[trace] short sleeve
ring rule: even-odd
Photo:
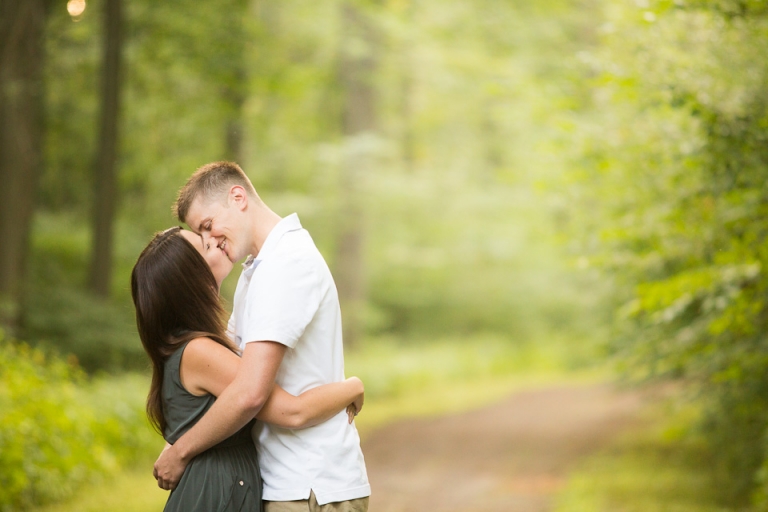
[[[236,336],[236,329],[235,316],[233,312],[229,317],[227,328],[227,333],[226,331],[227,336],[232,342],[237,343]]]
[[[248,291],[245,311],[243,313],[242,342],[274,341],[293,349],[319,308],[322,295],[320,275],[314,268],[310,259],[291,257],[279,257],[275,256],[260,263],[252,278]]]

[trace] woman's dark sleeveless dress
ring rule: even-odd
[[[165,512],[262,512],[261,494],[262,484],[259,471],[256,449],[250,434],[252,422],[229,438],[194,458],[187,467],[176,489],[172,491],[164,509]],[[163,437],[172,445],[199,420],[216,400],[213,395],[198,396],[192,395],[182,386],[180,378],[180,363],[186,343],[166,361],[162,393],[164,412],[167,424]]]

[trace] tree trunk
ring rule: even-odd
[[[16,334],[22,322],[22,306],[32,218],[34,211],[37,185],[43,160],[42,156],[44,92],[43,76],[45,23],[49,2],[45,0],[0,0],[0,324],[12,335]]]
[[[342,17],[345,33],[341,55],[340,78],[344,94],[342,125],[348,151],[342,172],[341,189],[342,205],[339,226],[336,262],[336,280],[343,313],[344,341],[347,346],[353,346],[359,342],[363,329],[363,316],[365,301],[364,254],[364,229],[363,206],[365,190],[364,184],[372,164],[372,155],[365,148],[365,135],[374,133],[376,129],[374,74],[376,67],[376,40],[371,22],[352,0],[348,0],[342,6]]]
[[[113,257],[113,232],[117,198],[116,163],[118,147],[118,130],[120,114],[120,93],[122,30],[122,0],[106,0],[104,8],[104,55],[102,77],[101,106],[99,129],[99,142],[94,167],[94,192],[92,218],[93,238],[89,282],[90,289],[96,294],[103,297],[109,297]]]
[[[263,103],[261,120],[258,124],[257,132],[251,140],[256,146],[257,152],[270,147],[271,155],[262,172],[267,174],[270,189],[274,192],[282,192],[286,190],[289,182],[286,169],[285,149],[274,150],[270,127],[271,120],[279,118],[281,107],[278,93],[276,89],[280,87],[280,80],[272,79],[262,94],[261,99]],[[257,44],[265,48],[279,48],[285,43],[281,41],[281,34],[288,31],[292,22],[289,17],[285,15],[285,7],[280,3],[269,0],[257,0],[256,10],[259,24],[259,39]],[[268,76],[275,77],[277,72],[275,68],[275,57],[264,52],[260,58]]]
[[[414,61],[411,48],[415,47],[414,35],[407,31],[405,36],[400,40],[400,67],[401,71],[400,90],[401,139],[402,155],[405,170],[410,173],[414,172],[416,156],[416,137],[414,124],[413,100],[415,85],[415,76]],[[406,23],[410,27],[419,25],[415,22],[415,1],[410,1],[407,5],[404,15]]]
[[[224,159],[236,162],[243,166],[243,149],[242,145],[244,125],[243,120],[243,108],[246,98],[246,83],[247,77],[245,61],[245,45],[248,37],[245,27],[246,20],[249,15],[249,2],[245,0],[236,0],[225,16],[228,37],[231,42],[231,53],[221,57],[232,63],[231,68],[225,74],[222,96],[224,101],[226,113],[225,128],[225,150]],[[258,9],[258,4],[253,6]]]

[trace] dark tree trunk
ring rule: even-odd
[[[245,20],[248,16],[249,3],[243,0],[239,0],[234,2],[232,7],[225,17],[228,35],[231,45],[227,55],[221,55],[227,62],[231,62],[231,68],[226,72],[222,92],[227,116],[225,122],[225,150],[224,159],[243,164],[243,150],[242,146],[243,134],[243,108],[246,98],[246,82],[247,78],[245,62],[245,46],[247,39],[245,27]]]
[[[349,153],[343,165],[341,188],[343,204],[339,221],[339,233],[337,242],[336,279],[343,313],[344,341],[347,346],[353,346],[359,342],[363,329],[363,310],[365,302],[364,249],[364,230],[363,205],[365,190],[364,184],[372,163],[370,153],[363,150]],[[376,129],[376,98],[374,83],[374,73],[376,69],[376,39],[371,22],[356,4],[350,0],[341,5],[345,35],[343,42],[340,67],[340,79],[344,95],[342,121],[343,133],[348,142],[348,146],[358,146],[360,135],[373,134]]]
[[[36,199],[36,191],[42,164],[44,90],[43,77],[45,23],[49,2],[45,0],[0,0],[0,323],[14,336],[21,325],[24,289],[31,225]]]
[[[122,42],[122,0],[106,0],[104,15],[104,55],[102,76],[101,106],[97,152],[94,165],[94,192],[92,218],[93,240],[89,280],[89,288],[99,296],[108,297],[110,290],[113,256],[113,236],[117,197],[116,163],[118,148],[118,132],[120,113],[121,50]]]

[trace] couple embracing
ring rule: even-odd
[[[281,218],[260,199],[247,176],[235,163],[217,162],[199,168],[181,189],[174,209],[179,219],[192,230],[176,227],[157,234],[141,254],[130,276],[138,330],[154,371],[146,409],[151,420],[168,441],[153,471],[160,487],[172,491],[164,511],[185,512],[248,511],[283,512],[305,511],[366,512],[370,490],[359,438],[353,419],[363,405],[363,384],[355,377],[345,380],[340,309],[335,285],[326,263],[295,214]],[[219,295],[220,284],[238,261],[246,259],[236,289],[232,315],[227,323]]]

